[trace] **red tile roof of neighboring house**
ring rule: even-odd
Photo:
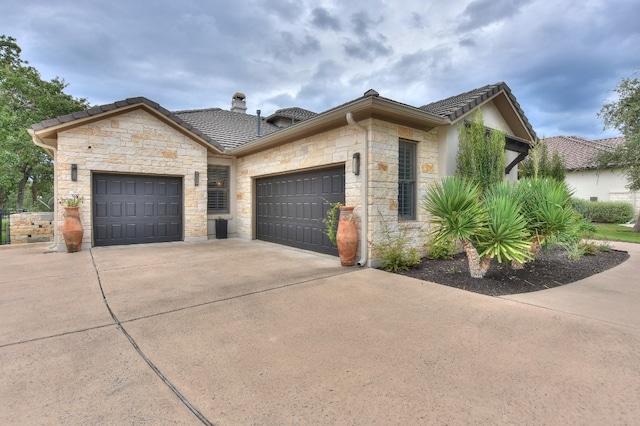
[[[603,152],[612,150],[617,146],[624,143],[625,137],[617,137],[595,140],[591,140],[576,136],[556,136],[545,139],[550,153],[557,152],[564,159],[567,170],[571,170],[594,169],[598,167],[595,161],[596,156]]]

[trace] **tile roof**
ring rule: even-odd
[[[487,100],[492,98],[503,90],[508,97],[522,119],[527,129],[534,139],[536,134],[515,97],[506,83],[502,82],[497,83],[488,85],[457,95],[421,106],[419,109],[446,118],[453,121]]]
[[[227,152],[253,141],[257,139],[257,116],[240,112],[235,112],[218,108],[187,110],[171,112],[145,97],[135,97],[100,106],[93,107],[84,111],[62,116],[33,125],[32,129],[37,131],[76,120],[93,116],[124,107],[142,104],[154,109],[179,125],[200,137],[222,152]],[[291,119],[293,125],[316,117],[368,97],[377,97],[386,101],[416,109],[445,119],[454,120],[502,91],[506,93],[522,119],[531,135],[535,138],[535,133],[506,83],[501,82],[480,88],[417,108],[413,106],[382,97],[374,90],[369,90],[361,97],[330,109],[320,114],[298,107],[280,109],[267,118],[261,117],[260,126],[260,136],[268,135],[283,129],[273,123],[279,118]]]
[[[268,121],[275,117],[279,117],[290,118],[296,121],[303,121],[308,119],[313,118],[319,114],[302,108],[296,107],[291,107],[277,110],[277,111],[267,118]]]
[[[217,108],[209,108],[211,109],[190,110],[173,112],[173,114],[200,131],[212,140],[224,147],[225,151],[229,151],[257,138],[257,116],[239,112],[234,112]],[[282,129],[270,123],[261,116],[260,131],[260,135],[267,135]]]
[[[567,170],[596,169],[595,157],[602,152],[612,150],[617,146],[624,143],[625,137],[618,137],[595,140],[591,140],[576,136],[556,136],[545,139],[550,153],[557,152],[564,159]]]

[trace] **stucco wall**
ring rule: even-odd
[[[454,175],[456,171],[456,159],[459,145],[458,134],[458,125],[464,125],[465,120],[472,120],[475,116],[477,110],[474,110],[458,119],[458,121],[451,126],[441,129],[439,137],[439,154],[438,158],[440,169],[440,176],[447,176]],[[480,107],[482,113],[485,126],[503,131],[508,135],[513,135],[513,132],[500,113],[493,101],[490,101]],[[516,152],[506,151],[506,165],[509,165],[517,156]],[[510,173],[504,179],[512,181],[517,181],[517,167],[514,167]]]
[[[383,241],[385,224],[392,238],[399,235],[397,206],[398,186],[398,142],[400,138],[416,142],[418,146],[418,220],[404,222],[401,227],[416,246],[422,248],[424,241],[424,232],[428,225],[428,216],[420,209],[419,201],[426,191],[427,185],[437,177],[437,131],[428,132],[411,129],[378,120],[369,119],[359,123],[369,130],[368,164],[360,167],[368,167],[369,183],[368,209],[369,223],[367,241],[374,244]],[[365,137],[363,132],[353,127],[346,126],[265,151],[237,159],[237,232],[239,237],[249,239],[254,237],[253,221],[255,221],[253,207],[255,179],[270,175],[288,173],[306,169],[345,164],[345,196],[346,204],[355,206],[355,213],[359,221],[362,215],[361,190],[363,175],[355,176],[352,171],[352,155],[356,152],[363,154]],[[367,256],[371,258],[371,244]]]
[[[58,134],[58,146],[56,158],[56,168],[57,198],[63,197],[71,192],[80,193],[86,201],[81,205],[80,211],[84,228],[83,248],[90,247],[92,243],[92,213],[91,209],[92,173],[102,172],[174,176],[183,177],[184,227],[184,241],[207,239],[206,213],[207,195],[206,179],[207,173],[207,152],[206,148],[143,109],[134,109],[111,118],[79,126]],[[64,222],[62,208],[57,208],[55,213],[56,231],[56,241],[63,246],[64,244],[60,230]],[[71,180],[71,166],[74,162],[78,168],[77,182]],[[194,186],[194,171],[200,171],[200,186]]]
[[[640,191],[634,193],[625,188],[627,184],[627,178],[621,170],[608,169],[606,170],[589,170],[569,172],[566,173],[565,180],[570,187],[574,190],[574,196],[577,198],[588,200],[596,196],[598,201],[622,201],[627,202],[633,205],[636,212],[640,212]]]

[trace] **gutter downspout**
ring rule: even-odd
[[[361,160],[361,203],[362,207],[361,212],[361,228],[360,249],[361,257],[357,264],[362,267],[368,264],[368,209],[368,155],[369,135],[367,129],[355,121],[351,112],[347,112],[346,119],[349,124],[363,131],[365,139]]]
[[[50,244],[48,248],[52,250],[57,250],[59,243],[59,232],[57,224],[57,215],[58,211],[57,202],[58,199],[56,178],[57,174],[57,150],[54,146],[47,145],[38,138],[35,134],[34,130],[30,129],[27,129],[27,132],[31,135],[33,143],[37,146],[43,148],[46,152],[52,156],[53,160],[53,164],[54,170],[53,174],[54,178],[54,192],[53,196],[54,200],[54,241]]]

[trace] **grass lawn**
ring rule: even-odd
[[[613,224],[594,224],[597,231],[593,238],[601,240],[620,241],[634,243],[640,243],[640,233],[636,232],[632,232],[630,227]]]

